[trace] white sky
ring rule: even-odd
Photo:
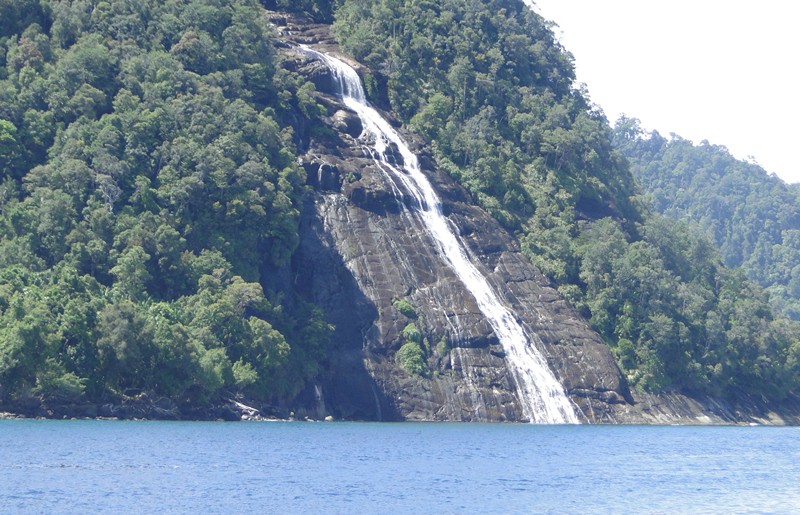
[[[587,84],[592,101],[602,107],[612,125],[621,113],[640,119],[645,130],[657,130],[667,138],[673,132],[696,143],[705,139],[712,143],[726,146],[734,156],[745,159],[751,156],[768,171],[790,182],[800,182],[800,161],[797,157],[800,133],[800,2],[789,0],[533,0],[542,16],[557,23],[555,31],[565,48],[574,54],[578,80]]]

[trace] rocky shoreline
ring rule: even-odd
[[[332,421],[333,417],[329,415],[317,417],[303,409],[292,410],[269,405],[263,405],[244,400],[230,399],[205,407],[196,407],[189,405],[178,405],[169,399],[144,393],[131,398],[99,404],[93,403],[62,403],[30,398],[26,404],[0,405],[0,419],[113,420],[207,421]]]
[[[0,406],[0,420],[20,419],[25,420],[140,420],[163,421],[286,422],[298,421],[309,422],[332,422],[338,419],[327,413],[313,413],[301,407],[294,410],[265,405],[254,407],[234,399],[230,399],[209,407],[199,408],[187,406],[179,407],[167,399],[142,396],[117,403],[94,404],[90,403],[75,404],[31,403],[24,406]],[[743,395],[735,399],[717,399],[707,396],[693,397],[674,392],[657,394],[634,393],[634,402],[619,411],[620,420],[588,421],[589,425],[615,423],[648,425],[727,426],[800,426],[800,397],[792,396],[779,402],[761,398],[757,399]],[[418,418],[414,422],[435,422],[438,420]],[[360,419],[344,419],[348,421],[357,421]]]
[[[676,392],[658,393],[634,393],[634,403],[620,406],[619,412],[624,424],[676,425],[748,425],[793,426],[800,425],[800,398],[793,395],[781,401],[772,401],[765,398],[740,395],[732,399],[723,399],[706,396],[691,396]]]

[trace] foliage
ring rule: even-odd
[[[410,374],[429,378],[430,372],[426,359],[426,353],[423,347],[423,336],[415,323],[411,322],[405,326],[401,333],[401,338],[404,343],[397,352],[395,356],[395,360],[398,365]]]
[[[673,388],[717,394],[743,391],[781,398],[797,383],[797,368],[787,362],[787,356],[800,340],[800,328],[794,323],[775,315],[771,310],[763,290],[747,281],[738,270],[727,270],[720,264],[715,250],[699,231],[685,222],[676,223],[655,214],[641,229],[644,238],[630,243],[617,222],[608,218],[592,223],[578,238],[576,250],[580,258],[580,276],[585,292],[578,304],[590,317],[590,322],[609,342],[631,383],[650,390]]]
[[[699,146],[674,134],[669,140],[656,132],[645,134],[637,119],[621,118],[614,129],[614,143],[631,162],[631,169],[652,197],[655,209],[672,218],[692,221],[700,225],[719,248],[723,262],[729,267],[742,267],[749,278],[768,290],[773,305],[795,320],[800,320],[800,188],[796,185],[788,185],[756,164],[736,159],[724,147],[703,142]]]
[[[416,311],[412,304],[405,299],[394,300],[393,305],[399,312],[405,316],[410,319],[416,319],[417,315]]]
[[[406,342],[411,342],[422,343],[422,335],[420,331],[415,323],[411,322],[405,326],[401,333],[401,335]]]
[[[293,127],[321,114],[308,105],[310,83],[283,69],[270,41],[271,29],[260,6],[252,0],[184,0],[128,2],[33,1],[0,3],[0,99],[0,403],[31,393],[47,399],[100,401],[147,389],[180,401],[213,402],[227,391],[245,391],[264,400],[294,393],[318,367],[330,329],[317,309],[289,296],[266,290],[272,271],[287,264],[298,242],[297,227],[306,178],[294,159]]]
[[[508,228],[519,229],[533,214],[543,217],[549,208],[539,197],[542,186],[549,183],[570,196],[577,205],[590,207],[612,205],[626,216],[636,216],[629,199],[633,189],[610,145],[609,128],[602,113],[590,105],[586,97],[573,87],[572,57],[554,40],[549,24],[518,0],[493,0],[483,3],[455,0],[439,2],[398,2],[390,0],[346,0],[336,11],[334,29],[344,48],[359,60],[385,76],[392,109],[433,143],[438,163],[470,190],[476,200]]]
[[[426,377],[430,374],[429,369],[425,357],[424,351],[418,342],[412,342],[404,343],[397,352],[395,358],[398,365],[410,374]]]
[[[66,372],[63,367],[52,358],[49,358],[37,375],[36,385],[33,389],[33,393],[52,399],[69,402],[75,402],[81,399],[85,391],[85,384],[88,380],[80,378],[71,372]]]
[[[126,2],[27,0],[0,4],[0,402],[10,402],[31,394],[67,402],[104,402],[148,390],[180,402],[211,403],[230,392],[244,392],[264,400],[290,396],[319,371],[331,329],[318,309],[286,291],[270,291],[274,271],[288,264],[296,247],[305,179],[294,144],[323,112],[310,82],[281,66],[264,12],[254,0],[182,0]],[[335,31],[346,51],[371,67],[367,91],[431,141],[437,163],[470,191],[474,199],[519,236],[521,247],[608,342],[633,385],[654,390],[674,388],[724,394],[742,391],[780,398],[796,386],[800,370],[800,334],[796,324],[772,313],[764,292],[737,271],[725,270],[711,244],[691,226],[649,214],[624,159],[612,148],[612,132],[604,116],[575,82],[571,56],[557,44],[549,24],[517,0],[466,1],[314,0],[291,3],[276,0],[266,5],[335,20]],[[771,262],[761,283],[800,292],[793,262],[797,236],[788,210],[753,230],[708,219],[715,229],[735,236],[721,252],[730,265],[740,247],[742,263]],[[400,299],[394,307],[412,321],[403,329],[396,361],[409,373],[426,376],[428,347],[412,305]],[[736,196],[743,187],[732,181],[726,197],[714,200],[713,213],[729,210],[747,219],[755,214],[737,206],[764,202],[762,196]],[[667,155],[672,146],[635,137],[631,142]]]
[[[337,2],[336,0],[262,0],[262,3],[269,9],[291,12],[304,15],[315,21],[330,23],[333,19],[333,15]]]

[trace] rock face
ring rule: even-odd
[[[399,205],[391,190],[391,182],[370,160],[356,155],[358,145],[339,147],[352,155],[340,160],[318,148],[306,160],[310,176],[325,175],[320,184],[333,182],[333,177],[360,177],[352,182],[342,181],[340,192],[327,188],[315,195],[314,204],[305,211],[296,266],[298,287],[327,310],[336,329],[329,377],[323,387],[336,418],[443,420],[521,420],[522,414],[502,348],[470,294],[438,255],[433,241],[417,219]],[[446,194],[446,208],[478,265],[544,351],[553,370],[587,421],[612,421],[610,404],[621,403],[629,396],[608,349],[519,253],[513,240],[486,213],[464,202],[463,192],[431,170]],[[412,322],[422,333],[429,374],[410,374],[396,361],[396,354],[403,342],[402,331]],[[413,307],[414,313],[401,311],[402,301]]]
[[[315,193],[304,213],[301,228],[301,243],[293,264],[295,287],[312,302],[323,307],[336,327],[327,372],[319,381],[325,406],[335,418],[488,421],[525,420],[503,349],[472,296],[447,265],[423,224],[397,195],[398,187],[364,150],[360,119],[340,104],[321,64],[297,51],[292,56],[296,69],[312,78],[323,96],[318,100],[329,108],[327,136],[312,138],[301,160]],[[406,134],[426,173],[440,195],[446,215],[475,262],[542,351],[576,407],[579,419],[596,422],[613,422],[614,404],[624,403],[629,394],[607,346],[566,303],[519,251],[516,241],[486,212],[474,206],[466,191],[437,169],[427,149],[410,134]],[[413,371],[397,355],[402,345],[410,340],[403,331],[418,330],[423,366]]]

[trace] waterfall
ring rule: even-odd
[[[474,297],[480,310],[492,327],[506,354],[506,359],[515,381],[524,416],[534,423],[580,423],[562,387],[549,368],[543,355],[529,340],[522,326],[504,305],[487,280],[472,262],[465,248],[443,214],[438,196],[427,178],[420,170],[417,158],[405,142],[391,126],[367,101],[359,76],[353,68],[332,56],[303,47],[305,51],[327,64],[336,80],[343,103],[360,117],[363,127],[362,139],[366,136],[372,143],[370,151],[378,166],[389,171],[413,198],[418,216],[436,244],[440,255]],[[390,143],[395,145],[402,157],[402,169],[386,154]]]

